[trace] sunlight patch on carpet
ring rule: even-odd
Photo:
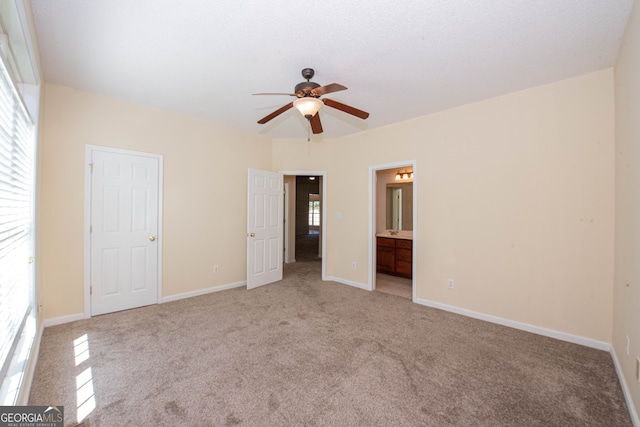
[[[79,422],[85,419],[89,414],[95,410],[96,406],[92,374],[91,367],[89,367],[76,376],[77,404],[77,421]],[[75,364],[77,366],[90,359],[88,335],[86,334],[74,341],[74,346]]]

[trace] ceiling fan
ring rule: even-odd
[[[335,83],[323,86],[311,81],[315,73],[313,69],[309,68],[302,69],[302,76],[308,81],[297,84],[294,89],[294,93],[257,93],[252,95],[281,95],[294,96],[298,98],[294,101],[287,104],[256,122],[263,125],[288,110],[295,106],[309,122],[313,134],[319,134],[323,132],[321,121],[318,112],[321,107],[325,105],[339,110],[360,118],[364,119],[368,118],[369,113],[355,108],[331,99],[324,98],[320,100],[320,97],[326,94],[348,89],[341,84]]]

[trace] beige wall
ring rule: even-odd
[[[346,137],[319,143],[283,140],[273,141],[273,170],[327,170],[327,275],[362,284],[368,283],[368,263],[369,166],[416,160],[417,212],[415,237],[418,262],[416,280],[418,298],[610,343],[612,327],[614,200],[614,129],[613,70],[606,70]],[[447,278],[455,279],[456,289],[446,289]],[[352,270],[351,261],[357,261],[358,269]]]
[[[41,213],[38,228],[40,287],[45,319],[83,313],[83,228],[85,161],[85,146],[89,144],[162,154],[164,158],[163,257],[163,296],[170,296],[246,280],[246,243],[247,167],[270,170],[271,142],[265,138],[215,126],[171,113],[140,106],[47,83],[44,98],[44,123],[41,131],[39,208]],[[219,264],[219,273],[214,275],[212,267]]]
[[[164,154],[165,158],[164,241],[164,297],[245,280],[245,216],[236,214],[246,210],[246,168],[251,167],[276,170],[327,170],[327,275],[366,285],[368,278],[369,166],[415,160],[418,210],[416,244],[418,298],[607,342],[611,340],[612,323],[614,150],[612,70],[606,70],[335,140],[304,142],[296,140],[268,140],[160,111],[52,85],[46,86],[41,171],[42,184],[40,233],[42,294],[46,318],[77,314],[83,310],[83,195],[85,143]],[[456,279],[456,290],[447,290],[446,278]],[[220,274],[212,275],[212,265],[220,264]]]
[[[636,414],[640,413],[640,383],[635,377],[635,360],[640,357],[640,256],[640,72],[640,8],[637,1],[633,8],[615,69],[616,157],[616,198],[615,202],[616,219],[615,246],[614,317],[613,332],[613,346],[630,394],[633,398]],[[630,355],[626,354],[626,336],[630,338]]]

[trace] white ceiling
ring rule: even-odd
[[[292,92],[295,85],[303,80],[300,70],[309,66],[317,71],[313,81],[323,85],[338,82],[350,89],[325,96],[371,113],[365,122],[327,106],[320,111],[325,139],[341,136],[421,116],[441,110],[613,66],[633,0],[304,0],[182,0],[31,0],[46,81],[180,113],[215,123],[274,138],[307,138],[307,122],[294,108],[263,126],[256,121],[294,99],[286,96],[251,96],[257,92]]]

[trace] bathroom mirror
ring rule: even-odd
[[[408,183],[393,183],[387,184],[386,191],[386,229],[393,230],[413,230],[413,183]]]

